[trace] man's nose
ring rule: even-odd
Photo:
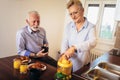
[[[39,21],[38,23],[36,20],[35,25],[39,25]]]

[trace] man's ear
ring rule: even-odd
[[[26,18],[26,23],[29,24],[29,22]]]

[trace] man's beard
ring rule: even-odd
[[[39,27],[33,27],[32,25],[31,29],[34,31],[38,31],[39,29]]]

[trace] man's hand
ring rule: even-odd
[[[66,51],[64,54],[68,59],[72,57],[74,55],[75,51],[76,48],[73,46],[71,47],[67,50]]]
[[[48,55],[48,52],[44,53],[43,54],[44,49],[43,49],[37,53],[36,56],[37,57],[44,57]]]

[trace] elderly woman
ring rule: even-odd
[[[61,50],[61,54],[66,57],[66,58],[71,60],[73,64],[73,72],[77,71],[79,69],[90,62],[90,51],[94,46],[95,48],[96,42],[96,38],[95,25],[94,25],[87,20],[88,19],[84,17],[84,9],[81,2],[78,0],[70,0],[67,4],[67,8],[71,17],[73,21],[68,24],[65,28],[64,37],[62,43]]]

